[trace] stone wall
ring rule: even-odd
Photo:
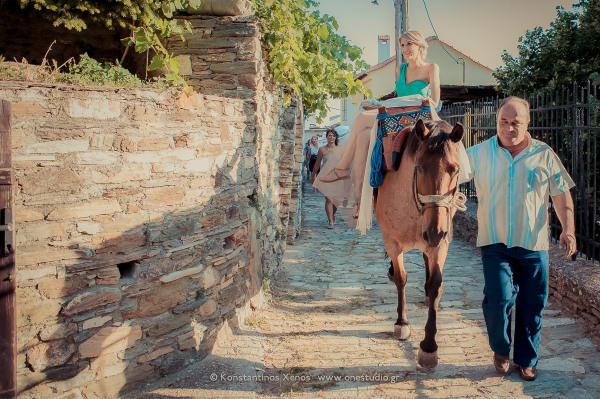
[[[184,34],[184,41],[175,36],[167,41],[167,46],[179,60],[182,66],[180,73],[192,87],[199,92],[234,98],[248,99],[253,97],[258,93],[273,91],[269,81],[263,78],[267,75],[265,62],[256,62],[262,59],[261,34],[257,18],[253,15],[218,17],[197,15],[179,18],[190,23],[193,32]],[[303,146],[302,139],[304,128],[301,103],[294,101],[278,122],[284,135],[279,142],[266,143],[259,149],[265,154],[272,152],[278,155],[279,162],[269,166],[279,170],[280,175],[265,169],[265,176],[276,176],[276,179],[264,179],[262,189],[268,193],[278,193],[281,200],[279,217],[282,224],[274,226],[275,236],[291,244],[299,232],[301,220],[301,175],[298,167],[303,161]],[[259,120],[268,113],[259,97],[257,103],[258,109],[257,116]],[[269,126],[270,121],[267,117],[263,126]],[[261,136],[260,128],[256,135]]]
[[[18,348],[20,398],[94,397],[114,397],[135,384],[176,370],[206,355],[220,336],[243,321],[252,308],[260,305],[263,273],[276,270],[287,241],[292,242],[299,226],[299,167],[294,164],[302,152],[301,139],[302,124],[301,103],[282,108],[280,94],[269,85],[260,47],[254,53],[254,83],[248,89],[180,97],[168,91],[78,87],[0,81],[0,97],[12,103],[13,164],[18,186],[15,198],[17,254]],[[253,35],[237,42],[235,49],[246,49],[250,41],[256,46],[258,31],[251,20]],[[223,17],[214,24],[228,23]]]
[[[187,82],[198,91],[207,94],[216,94],[229,97],[246,98],[252,98],[256,90],[260,90],[265,82],[260,77],[264,66],[256,62],[257,57],[262,57],[261,38],[257,18],[253,16],[221,17],[217,18],[209,16],[192,16],[179,18],[190,23],[193,32],[184,34],[184,42],[177,36],[168,39],[166,45],[173,54],[177,56],[181,63],[180,74],[185,77]]]
[[[549,253],[550,260],[549,271],[549,282],[550,296],[556,299],[569,317],[578,317],[585,321],[589,327],[589,331],[597,335],[600,328],[600,272],[600,264],[580,258],[575,261],[564,259],[564,250],[560,249],[556,243],[551,243]],[[467,201],[467,212],[457,212],[454,218],[454,235],[475,246],[477,238],[477,203],[473,201]]]

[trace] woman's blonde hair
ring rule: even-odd
[[[420,55],[422,60],[425,60],[427,53],[428,45],[425,39],[420,32],[416,31],[408,31],[401,35],[400,41],[403,39],[408,42],[416,44],[420,47]]]

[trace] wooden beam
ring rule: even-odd
[[[0,399],[11,399],[16,398],[17,384],[17,373],[16,360],[17,356],[16,323],[16,275],[13,232],[14,234],[13,207],[13,192],[12,185],[14,181],[12,169],[11,124],[11,104],[7,101],[1,99],[0,104],[0,224],[6,227],[0,231],[0,373]]]

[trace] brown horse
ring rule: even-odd
[[[382,233],[386,251],[391,258],[390,279],[396,284],[398,295],[397,319],[394,330],[394,337],[405,341],[410,335],[405,294],[407,275],[403,263],[403,254],[412,249],[418,249],[423,252],[426,274],[425,288],[426,298],[429,308],[424,340],[420,344],[418,362],[422,367],[431,368],[437,366],[436,321],[437,309],[443,289],[442,272],[452,234],[452,219],[457,208],[464,211],[464,196],[457,191],[458,184],[459,162],[458,147],[463,135],[463,128],[460,123],[453,127],[444,121],[423,121],[419,120],[406,139],[402,158],[398,170],[388,172],[378,190],[376,202],[375,214]]]

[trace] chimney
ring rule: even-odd
[[[389,35],[379,35],[378,38],[378,63],[380,63],[390,58],[390,39]]]

